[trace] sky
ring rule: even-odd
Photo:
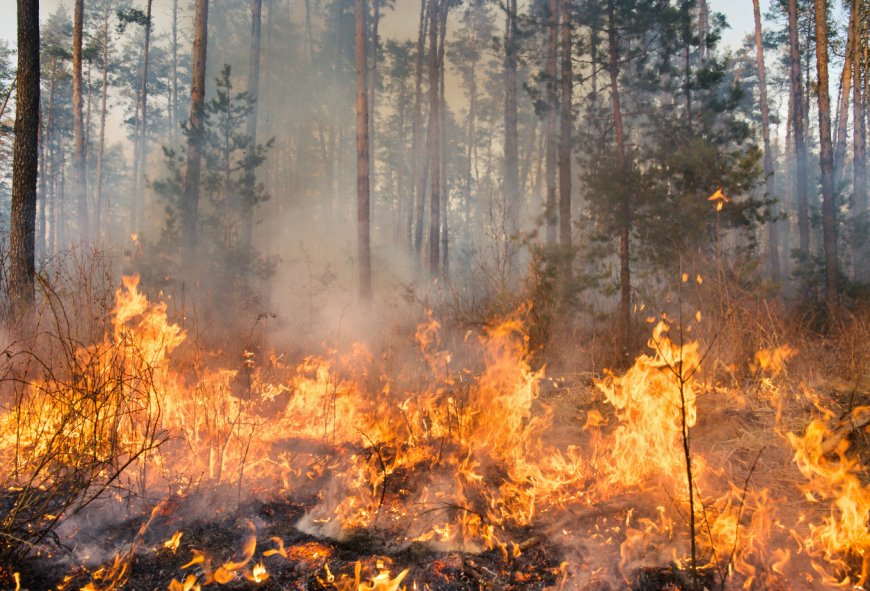
[[[710,0],[709,4],[712,10],[725,14],[731,27],[724,35],[724,40],[725,45],[736,48],[741,44],[743,39],[753,28],[752,0]],[[15,42],[16,30],[15,14],[16,10],[16,0],[0,0],[0,29],[0,38],[6,39],[12,46]],[[72,13],[72,0],[43,0],[41,10],[44,19],[48,13],[52,12],[59,3],[65,2]],[[766,11],[771,0],[761,0],[762,14]],[[407,2],[413,0],[396,0],[400,2]],[[240,2],[245,2],[248,0],[233,0]]]

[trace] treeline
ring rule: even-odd
[[[425,0],[396,4],[390,0],[251,0],[247,3],[75,0],[72,17],[63,6],[41,23],[36,64],[19,41],[15,141],[24,141],[23,80],[37,66],[37,152],[16,154],[16,171],[37,167],[36,186],[12,192],[10,281],[27,286],[35,268],[80,242],[124,246],[137,266],[159,284],[195,274],[207,278],[215,292],[246,301],[280,261],[295,258],[300,240],[310,248],[332,248],[356,260],[360,294],[365,298],[391,273],[417,281],[436,279],[486,293],[511,292],[528,275],[566,302],[591,293],[599,312],[616,314],[622,341],[628,344],[637,306],[676,276],[716,272],[731,279],[815,301],[832,314],[853,300],[870,278],[866,160],[869,1],[775,0],[765,16],[754,1],[755,33],[733,52],[719,47],[726,21],[702,0],[505,0]],[[0,50],[0,92],[12,96],[12,53]],[[4,109],[3,150],[9,151],[12,126]],[[4,163],[3,198],[10,199],[9,165]],[[35,217],[19,223],[16,212],[32,209]],[[32,232],[32,249],[20,233]]]

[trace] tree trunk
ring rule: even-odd
[[[855,11],[851,9],[847,35],[846,54],[840,78],[836,122],[836,134],[834,142],[834,183],[835,189],[839,187],[845,175],[844,169],[847,138],[848,116],[849,112],[852,76],[852,56],[856,49],[854,43],[854,35],[857,29],[855,23],[856,15]]]
[[[42,123],[43,129],[43,138],[39,160],[39,165],[41,172],[39,176],[39,194],[41,202],[40,210],[40,228],[41,236],[40,245],[46,253],[52,253],[49,242],[50,235],[48,231],[47,217],[48,195],[48,163],[52,155],[52,147],[54,119],[53,115],[57,72],[57,57],[53,56],[51,60],[48,106]]]
[[[96,209],[95,222],[97,226],[97,235],[105,234],[104,238],[107,243],[111,241],[111,227],[108,204],[104,202],[102,187],[103,183],[104,169],[105,139],[107,112],[108,79],[109,61],[109,22],[111,13],[112,3],[108,2],[105,9],[102,36],[102,56],[103,64],[101,98],[100,125],[96,170],[96,188],[95,193]]]
[[[143,222],[145,206],[145,190],[144,183],[147,158],[147,112],[149,57],[152,22],[152,6],[153,0],[147,0],[146,7],[146,14],[142,76],[139,95],[141,100],[138,138],[139,146],[138,155],[139,161],[136,168],[135,189],[134,199],[140,201],[137,210],[138,216],[134,223],[134,227],[136,231],[140,230]]]
[[[207,44],[208,0],[196,0],[193,51],[193,72],[191,88],[191,101],[187,150],[187,167],[185,177],[184,197],[181,210],[182,224],[183,259],[188,270],[192,269],[196,254],[197,242],[198,209],[201,169],[201,153],[203,130],[204,104]]]
[[[74,191],[77,208],[77,217],[80,235],[80,239],[86,243],[90,240],[89,218],[87,208],[86,167],[86,150],[83,114],[82,67],[83,12],[84,12],[83,0],[75,0],[73,34],[72,69],[72,82],[74,157]]]
[[[370,152],[373,165],[377,155],[376,144],[376,126],[375,122],[376,112],[376,90],[378,82],[378,72],[379,30],[381,6],[381,0],[373,0],[372,7],[372,16],[370,46],[369,45],[370,54],[368,72],[369,77],[367,90],[368,94],[368,113]],[[372,185],[372,193],[374,193],[375,185],[375,169],[372,165],[370,172],[370,181]]]
[[[707,0],[699,0],[698,5],[699,14],[698,21],[699,43],[699,55],[702,65],[707,59],[707,48],[709,25],[709,9]]]
[[[807,187],[807,159],[805,126],[806,116],[804,105],[800,51],[798,43],[797,12],[796,0],[788,0],[788,21],[790,56],[790,87],[793,109],[793,128],[796,168],[796,174],[794,180],[798,214],[799,250],[806,255],[809,251],[810,232]]]
[[[35,233],[37,189],[40,94],[40,61],[39,0],[17,0],[17,39],[18,65],[16,83],[15,135],[13,149],[13,170],[10,225],[10,265],[9,272],[11,311],[14,319],[23,320],[31,315],[35,297]]]
[[[548,39],[546,53],[546,99],[547,103],[546,124],[547,139],[546,154],[546,192],[545,213],[546,241],[549,246],[556,243],[557,224],[558,216],[556,198],[557,124],[558,110],[557,83],[557,65],[559,29],[559,0],[549,0],[547,25]]]
[[[868,197],[866,155],[866,119],[868,95],[866,82],[870,77],[867,72],[867,18],[855,18],[855,50],[852,57],[853,95],[853,180],[855,212],[863,224],[865,240],[867,240],[868,217]],[[856,279],[865,283],[870,281],[870,245],[865,243],[855,255],[856,267]],[[866,13],[867,9],[860,0],[853,0],[852,10],[860,15]],[[864,51],[857,51],[863,45]]]
[[[172,80],[171,95],[170,140],[173,145],[177,142],[177,137],[179,126],[177,119],[178,115],[178,0],[173,0],[172,9],[172,25],[171,29],[172,47],[171,61],[172,67]]]
[[[442,195],[441,214],[441,272],[445,279],[449,276],[449,230],[448,219],[450,200],[450,192],[447,174],[446,139],[446,115],[445,80],[445,55],[447,20],[449,7],[449,1],[445,0],[441,2],[440,17],[440,37],[438,55],[439,89],[438,132],[439,165],[440,185]]]
[[[365,18],[367,9],[365,0],[355,0],[355,43],[356,65],[356,127],[357,161],[357,217],[359,296],[364,302],[370,301],[372,293],[370,249],[370,202],[369,195],[370,187],[369,134],[367,95],[367,77],[366,33]]]
[[[261,33],[262,0],[251,0],[251,12],[252,18],[248,78],[248,94],[253,100],[252,108],[247,120],[247,133],[250,143],[251,154],[255,156],[257,148],[257,130],[259,91]],[[250,201],[243,198],[240,204],[241,216],[241,245],[248,250],[252,245],[253,211],[254,204]],[[253,167],[247,174],[248,189],[253,196],[256,177]]]
[[[815,0],[816,32],[816,45],[818,92],[819,137],[821,157],[820,163],[823,199],[822,211],[823,240],[825,264],[825,297],[829,315],[835,315],[838,307],[838,281],[839,277],[837,243],[837,219],[833,180],[833,154],[831,134],[831,121],[828,68],[828,49],[826,7],[826,0]]]
[[[509,232],[515,232],[518,228],[522,206],[520,196],[519,177],[518,133],[517,79],[518,69],[517,44],[517,0],[508,0],[505,21],[504,73],[505,83],[504,118],[504,188],[505,206],[507,211]]]
[[[559,205],[559,240],[561,245],[568,248],[572,245],[571,189],[571,158],[573,142],[572,134],[573,128],[572,100],[573,86],[573,78],[571,32],[571,21],[568,0],[561,0],[562,15],[561,38],[561,99],[559,159],[558,163],[560,200]],[[570,270],[570,261],[567,268]]]
[[[419,263],[422,256],[422,250],[425,208],[425,187],[428,158],[424,158],[422,131],[422,107],[423,103],[422,82],[424,65],[423,60],[427,27],[427,8],[431,11],[431,1],[421,0],[420,17],[418,32],[417,51],[415,58],[415,95],[414,118],[412,133],[413,179],[414,205],[411,209],[416,209],[416,225],[414,235],[414,252]],[[410,226],[414,219],[409,219],[409,234],[411,231]]]
[[[441,205],[440,164],[440,146],[438,128],[440,95],[439,91],[438,44],[439,35],[438,33],[441,3],[448,0],[430,0],[430,13],[429,34],[430,38],[429,57],[429,120],[427,133],[428,141],[430,169],[430,203],[429,254],[428,267],[431,278],[436,278],[439,272],[440,260],[440,223],[441,219],[440,210]]]
[[[759,91],[759,99],[762,122],[762,133],[764,148],[764,164],[765,186],[767,195],[771,200],[774,196],[774,159],[770,143],[770,120],[766,81],[766,70],[764,59],[762,37],[762,26],[759,0],[753,0],[755,28],[756,62],[758,71]],[[781,279],[780,252],[778,224],[774,220],[768,223],[768,260],[771,278],[778,283]],[[774,217],[778,209],[774,204],[773,208]]]
[[[631,215],[628,189],[623,180],[620,187],[619,201],[620,205],[620,286],[619,321],[619,338],[624,360],[628,359],[631,342],[631,314],[630,310],[631,290],[630,267],[630,245]],[[625,179],[627,167],[624,132],[619,94],[618,73],[618,49],[616,35],[614,0],[608,0],[608,42],[610,87],[616,147],[617,173],[620,179]]]

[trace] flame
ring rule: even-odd
[[[583,537],[620,548],[619,566],[626,577],[637,564],[686,564],[686,463],[683,443],[699,420],[699,393],[719,391],[700,380],[700,343],[675,342],[667,321],[656,323],[648,347],[622,375],[610,372],[595,382],[596,406],[557,415],[573,419],[571,438],[556,436],[552,399],[541,395],[547,368],[533,363],[524,308],[451,342],[431,314],[416,328],[416,358],[397,369],[389,356],[375,354],[361,343],[288,361],[247,348],[234,367],[221,367],[216,354],[202,353],[190,363],[186,332],[169,320],[166,304],[150,302],[134,277],[125,277],[116,297],[111,324],[103,338],[74,352],[76,362],[85,369],[75,383],[61,375],[27,385],[18,408],[0,410],[0,468],[37,466],[42,456],[61,466],[74,461],[84,445],[93,456],[107,461],[119,453],[130,458],[129,474],[145,474],[141,487],[153,491],[167,486],[175,494],[189,475],[202,474],[214,486],[256,481],[258,489],[317,498],[296,526],[309,533],[342,540],[367,527],[387,531],[399,544],[424,543],[432,548],[475,552],[489,549],[509,563],[527,548],[515,536],[553,522],[571,544]],[[816,561],[812,575],[831,585],[865,585],[870,543],[867,527],[870,494],[846,438],[829,424],[835,413],[820,408],[825,419],[811,422],[803,435],[788,434],[795,474],[801,473],[811,510],[795,524],[782,515],[783,492],[772,486],[738,485],[720,464],[711,467],[702,453],[692,455],[701,564],[740,573],[744,588],[764,588],[771,573],[791,576],[792,562],[808,555]],[[193,591],[210,584],[262,583],[271,577],[262,558],[310,563],[335,589],[399,591],[409,571],[393,576],[383,566],[369,575],[358,562],[353,576],[334,577],[329,569],[335,550],[319,541],[288,545],[277,536],[258,554],[256,528],[249,521],[236,558],[224,562],[197,548],[182,569],[199,568],[168,584],[170,591]],[[133,552],[125,552],[94,573],[83,591],[121,589],[128,579]],[[767,374],[766,387],[773,392],[795,350],[786,345],[756,352],[752,367]],[[590,520],[591,525],[561,522],[573,511],[619,499],[632,499],[620,516]],[[160,546],[176,553],[183,534],[178,530]],[[566,398],[587,397],[554,381],[552,386]],[[58,483],[48,475],[34,485],[50,491]],[[42,512],[42,519],[62,520],[65,514]],[[26,487],[24,468],[11,486]],[[128,409],[107,418],[105,408]],[[654,495],[664,488],[671,502]]]
[[[410,570],[406,569],[393,578],[391,577],[388,569],[381,568],[378,574],[368,581],[364,581],[361,575],[362,566],[360,562],[356,562],[353,579],[343,574],[340,579],[335,580],[328,568],[326,569],[328,580],[334,587],[337,591],[404,591],[405,587],[400,587],[401,583],[407,575]]]
[[[668,339],[668,324],[662,321],[657,324],[648,343],[654,354],[639,356],[632,367],[621,377],[610,372],[605,379],[596,381],[596,386],[614,408],[619,424],[612,436],[609,482],[626,487],[643,486],[652,476],[664,476],[675,482],[685,481],[685,461],[682,449],[682,431],[694,426],[697,420],[696,397],[691,381],[700,364],[697,342],[684,343],[682,347]],[[686,413],[683,425],[683,409]]]
[[[176,552],[180,544],[181,538],[184,532],[180,531],[176,531],[169,540],[167,540],[163,543],[163,547],[169,549],[172,553]]]
[[[849,443],[847,437],[841,437],[832,451],[835,459],[824,453],[831,438],[837,436],[824,420],[816,419],[811,422],[802,436],[788,432],[787,437],[794,450],[794,461],[807,480],[803,488],[811,502],[821,504],[827,501],[827,512],[822,516],[821,522],[810,525],[810,535],[803,543],[811,555],[825,558],[826,567],[814,562],[814,567],[828,580],[843,585],[863,586],[866,581],[870,563],[870,532],[867,527],[870,516],[870,486],[862,482],[860,475],[862,470],[858,460],[848,455]],[[847,560],[852,556],[862,561],[862,572],[856,581],[852,581],[849,575],[850,570]],[[867,411],[867,407],[855,409],[856,414]]]

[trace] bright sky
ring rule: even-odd
[[[709,0],[711,9],[725,14],[731,27],[724,35],[724,40],[727,45],[735,47],[741,43],[746,34],[753,30],[752,0]],[[0,37],[14,44],[16,35],[16,0],[0,0],[0,15],[4,15],[0,20]],[[54,9],[60,2],[64,1],[72,13],[72,0],[41,0],[43,18]],[[761,0],[762,12],[766,11],[771,0]],[[402,3],[410,0],[397,0]],[[240,2],[245,2],[248,0],[234,0]]]

